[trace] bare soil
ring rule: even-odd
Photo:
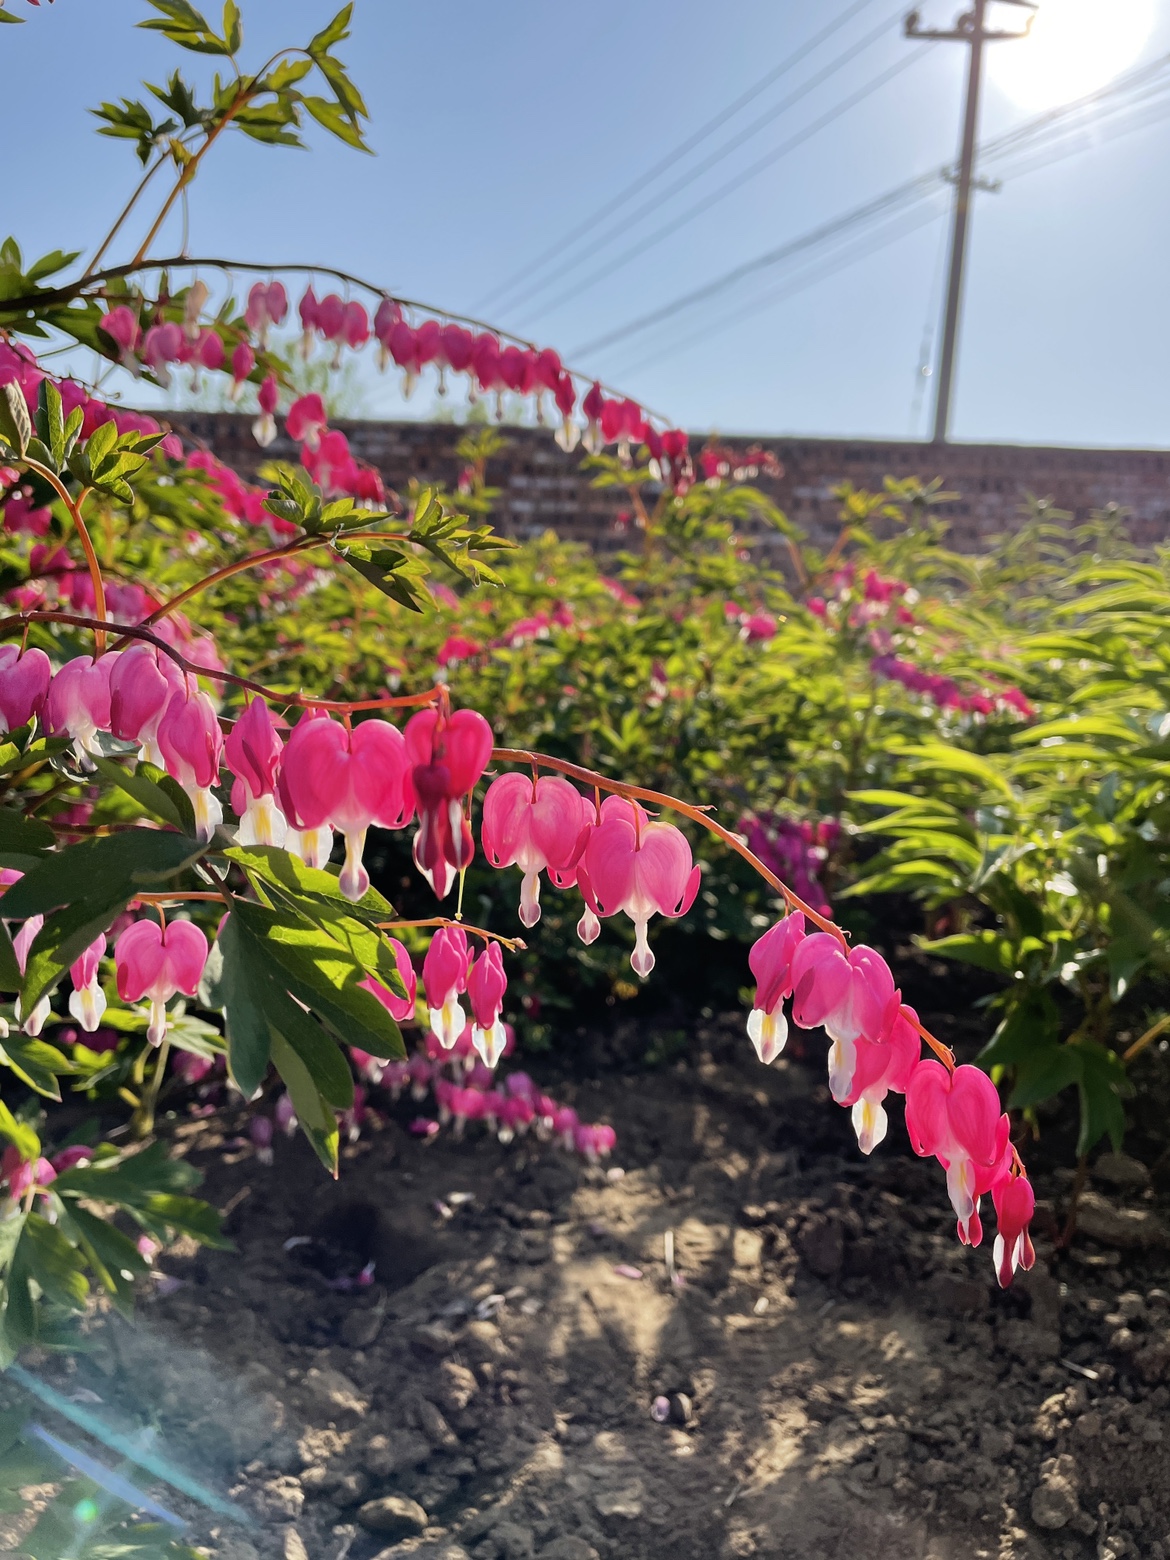
[[[243,1117],[172,1123],[179,1146],[207,1173],[206,1194],[223,1210],[239,1252],[173,1254],[135,1321],[95,1316],[86,1355],[42,1361],[41,1378],[115,1423],[156,1425],[165,1454],[247,1515],[241,1523],[216,1516],[159,1483],[155,1493],[191,1519],[193,1538],[221,1560],[368,1560],[416,1554],[426,1560],[565,1560],[768,1556],[783,1560],[1170,1558],[1170,1165],[1105,1158],[1090,1181],[1076,1241],[1059,1255],[1053,1240],[1072,1176],[1038,1152],[1038,1266],[1006,1293],[995,1287],[989,1250],[960,1247],[938,1168],[912,1157],[895,1111],[888,1142],[865,1161],[814,1064],[787,1056],[769,1070],[755,1063],[738,1019],[698,1027],[686,1059],[589,1083],[531,1070],[590,1120],[612,1120],[620,1141],[611,1166],[591,1167],[530,1137],[504,1147],[484,1134],[423,1142],[408,1133],[409,1107],[390,1112],[345,1151],[340,1182],[329,1182],[302,1139],[277,1141],[273,1167],[233,1137]],[[657,1396],[671,1402],[666,1424],[651,1416]],[[353,1283],[372,1260],[373,1284]]]

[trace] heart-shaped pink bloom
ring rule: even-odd
[[[757,991],[747,1026],[749,1036],[762,1063],[769,1066],[781,1054],[787,1039],[788,1027],[782,1008],[783,999],[791,994],[793,987],[792,965],[795,952],[805,938],[804,916],[798,913],[787,915],[754,943],[749,953],[749,965],[757,980]]]
[[[862,1152],[868,1154],[885,1138],[888,1128],[888,1119],[882,1103],[888,1091],[903,1093],[921,1057],[921,1042],[917,1026],[917,1016],[911,1008],[902,1005],[882,1040],[873,1041],[861,1036],[854,1044],[854,1066],[848,1088],[834,1096],[839,1104],[852,1108],[852,1121]]]
[[[506,1036],[500,1018],[507,982],[500,945],[491,941],[472,966],[468,976],[467,987],[473,1018],[472,1039],[475,1049],[489,1068],[494,1068],[503,1052]]]
[[[108,1004],[99,979],[100,960],[106,952],[107,942],[106,936],[103,932],[70,967],[70,975],[74,988],[69,999],[69,1012],[85,1032],[94,1033]]]
[[[644,810],[621,796],[609,796],[601,807],[601,820],[590,831],[577,871],[577,880],[589,909],[597,916],[606,917],[624,911],[635,924],[636,941],[630,964],[645,979],[654,967],[654,956],[647,941],[647,921],[658,912],[675,919],[690,910],[702,877],[685,836],[674,825],[650,820]]]
[[[194,809],[197,839],[205,842],[210,840],[222,818],[222,806],[211,790],[218,783],[223,740],[215,708],[207,694],[199,689],[193,678],[188,678],[184,687],[173,695],[158,725],[158,745],[167,771],[187,792]]]
[[[581,793],[565,778],[543,775],[534,781],[529,776],[515,772],[500,776],[490,785],[484,797],[481,826],[481,842],[487,859],[497,869],[518,864],[523,874],[519,919],[530,928],[540,920],[539,877],[541,870],[570,871],[584,827]]]
[[[136,644],[120,654],[110,674],[110,723],[113,734],[121,740],[139,742],[141,757],[161,768],[165,762],[157,741],[158,727],[175,692],[185,689],[184,674],[170,657],[150,644]]]
[[[465,372],[471,365],[474,348],[474,338],[471,332],[465,328],[456,324],[449,324],[441,328],[440,335],[439,361],[446,364],[453,372]]]
[[[345,305],[342,326],[342,335],[346,345],[355,350],[364,345],[370,339],[370,327],[367,311],[359,301],[350,301]]]
[[[36,648],[21,652],[17,645],[0,645],[0,732],[13,731],[24,726],[40,713],[48,695],[52,674],[51,664],[45,652]]]
[[[309,393],[294,400],[289,408],[286,420],[286,433],[294,442],[306,444],[312,451],[317,448],[322,434],[327,426],[327,417],[321,396],[316,393]]]
[[[388,943],[393,951],[398,972],[406,989],[406,997],[399,997],[381,982],[372,978],[362,982],[399,1023],[413,1019],[415,1011],[418,980],[409,952],[398,939],[388,938]]]
[[[301,719],[286,744],[279,780],[281,798],[288,821],[299,831],[315,831],[325,827],[337,829],[345,835],[346,857],[339,880],[342,893],[356,903],[369,888],[369,877],[361,861],[367,829],[372,825],[394,829],[407,823],[415,810],[404,735],[383,719],[366,720],[349,731],[332,718]]]
[[[316,325],[322,336],[327,340],[334,340],[341,336],[345,318],[345,303],[336,293],[330,293],[321,299],[316,311]]]
[[[449,894],[457,873],[469,865],[474,856],[474,840],[462,807],[463,799],[475,788],[490,758],[493,744],[492,728],[480,713],[462,708],[445,717],[433,708],[418,712],[406,725],[404,736],[411,765],[411,784],[418,808],[419,827],[414,844],[414,862],[441,900]]]
[[[151,1044],[160,1045],[166,1033],[166,1003],[177,991],[193,997],[198,989],[208,955],[208,942],[202,930],[189,921],[171,921],[164,930],[154,920],[137,920],[121,934],[115,947],[115,968],[118,994],[124,1002],[150,1001],[151,1016],[147,1034]]]
[[[440,927],[432,939],[424,960],[423,982],[432,1030],[444,1050],[450,1050],[456,1045],[466,1026],[466,1016],[456,998],[467,989],[467,979],[472,957],[465,932],[457,925]]]
[[[119,655],[111,652],[97,659],[87,656],[80,656],[68,662],[53,676],[44,705],[44,720],[50,734],[71,736],[78,758],[97,751],[96,737],[110,729],[111,719],[110,679]]]
[[[1035,1264],[1035,1253],[1028,1230],[1035,1206],[1034,1193],[1025,1175],[1009,1174],[991,1188],[997,1219],[998,1229],[993,1249],[993,1258],[1000,1287],[1008,1287],[1017,1268],[1028,1270]]]
[[[1010,1169],[1009,1119],[1001,1108],[998,1092],[988,1075],[975,1066],[961,1065],[951,1073],[938,1061],[924,1060],[917,1063],[906,1084],[906,1127],[915,1152],[923,1156],[935,1155],[947,1172],[948,1192],[958,1220],[960,1237],[966,1243],[977,1245],[982,1236],[978,1215],[979,1197]]]
[[[284,747],[265,700],[256,697],[247,706],[235,723],[225,743],[224,754],[228,766],[236,777],[232,790],[232,806],[240,820],[237,841],[242,846],[254,844],[284,846],[287,836],[287,822],[276,800],[275,793]]]

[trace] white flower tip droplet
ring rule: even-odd
[[[761,1064],[771,1065],[783,1051],[788,1037],[788,1024],[782,1009],[778,1007],[771,1014],[757,1008],[752,1009],[748,1017],[747,1030]]]

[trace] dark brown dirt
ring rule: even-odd
[[[779,1560],[1170,1557],[1170,1190],[1137,1161],[1103,1162],[1070,1255],[1053,1256],[1054,1213],[1072,1178],[1041,1170],[1037,1269],[1006,1294],[994,1287],[989,1250],[959,1246],[938,1168],[909,1156],[899,1119],[870,1162],[861,1157],[817,1070],[789,1057],[765,1071],[732,1023],[700,1029],[688,1061],[591,1085],[556,1084],[586,1119],[611,1119],[620,1137],[612,1168],[593,1168],[536,1142],[416,1140],[389,1118],[346,1151],[340,1183],[329,1183],[302,1140],[280,1141],[268,1169],[218,1121],[175,1124],[182,1149],[207,1172],[207,1195],[227,1212],[239,1255],[191,1251],[162,1262],[179,1286],[159,1285],[134,1322],[95,1318],[87,1357],[43,1363],[42,1377],[126,1422],[155,1422],[170,1456],[252,1516],[251,1527],[189,1511],[200,1543],[221,1560],[370,1560],[374,1555],[487,1560],[766,1556]],[[650,1410],[657,1395],[671,1398],[673,1422],[656,1424]],[[336,1288],[373,1260],[370,1288]],[[681,1283],[667,1276],[668,1238]]]

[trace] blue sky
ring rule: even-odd
[[[590,243],[621,219],[617,239],[543,291],[497,288],[545,249],[559,247],[556,269],[576,253],[562,239],[700,126],[850,8],[850,0],[661,0],[569,6],[550,0],[429,0],[424,6],[357,0],[353,38],[341,49],[371,109],[373,158],[346,150],[313,127],[310,152],[260,148],[237,137],[211,157],[190,198],[192,251],[251,260],[332,263],[443,309],[486,312],[497,324],[535,336],[683,425],[739,432],[905,436],[928,426],[918,367],[938,315],[946,191],[896,220],[924,224],[881,247],[864,233],[851,241],[864,258],[841,269],[818,253],[634,337],[574,356],[573,350],[955,156],[966,49],[905,42],[892,0],[870,0],[803,61],[668,173],[645,182],[615,217],[592,223]],[[1122,137],[1082,135],[1077,154],[1013,177],[977,203],[954,424],[957,439],[1170,446],[1170,326],[1164,277],[1170,225],[1164,194],[1170,117]],[[26,253],[95,243],[138,174],[128,145],[95,137],[86,106],[135,91],[142,75],[157,81],[176,59],[170,44],[131,25],[147,12],[142,0],[61,0],[38,11],[8,0],[29,22],[0,30],[6,122],[29,172],[18,198],[9,177],[8,217]],[[242,0],[246,60],[304,40],[333,12],[328,0]],[[695,163],[855,47],[857,55],[741,147],[639,221],[638,212]],[[913,55],[902,71],[727,196],[720,188]],[[1001,134],[1033,112],[1001,90],[994,60],[983,120],[985,138]],[[587,287],[595,271],[700,201],[704,214]],[[395,380],[363,372],[364,409],[373,415],[404,413]],[[1157,12],[1142,60],[1170,52],[1169,0],[1150,0]],[[926,21],[949,25],[959,0],[920,0]],[[1108,30],[1117,10],[1144,0],[1099,0],[1097,26]],[[759,298],[810,278],[813,284],[761,308]],[[425,416],[434,400],[425,386],[405,410]],[[203,78],[211,67],[188,54],[185,66]],[[1043,0],[1052,9],[1087,0]]]

